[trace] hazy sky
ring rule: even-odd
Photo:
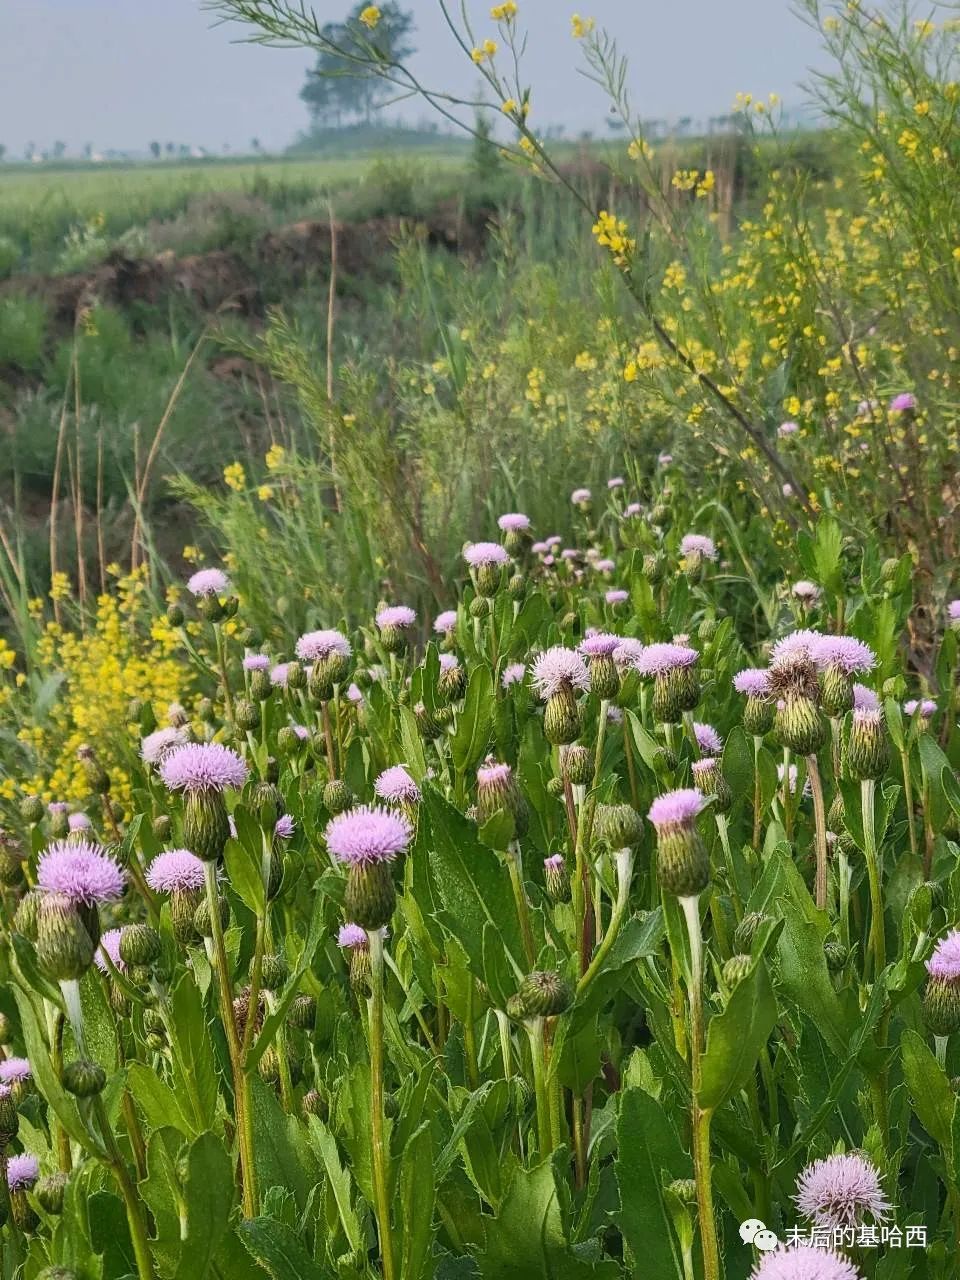
[[[0,0],[0,140],[15,155],[31,140],[42,150],[60,138],[75,152],[88,142],[96,148],[144,149],[152,138],[220,148],[223,143],[244,148],[255,135],[270,149],[289,143],[307,119],[297,95],[312,57],[302,50],[277,50],[234,43],[243,29],[214,25],[198,0]],[[797,86],[818,58],[818,38],[792,12],[788,0],[520,0],[521,13],[531,32],[527,57],[537,120],[565,125],[571,131],[603,128],[604,100],[600,89],[573,73],[578,47],[570,35],[570,14],[575,8],[615,34],[630,57],[630,82],[636,110],[648,117],[704,116],[726,112],[737,90],[766,94],[775,89],[788,104],[803,101]],[[417,72],[432,85],[471,89],[474,78],[440,22],[436,0],[405,0],[416,15]],[[479,36],[493,33],[487,14],[492,0],[467,0]],[[339,19],[350,8],[349,0],[318,0],[314,7],[322,20]],[[424,109],[406,107],[407,118],[420,118]]]

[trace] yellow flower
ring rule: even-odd
[[[929,102],[925,100],[915,103],[914,107],[914,111],[917,115],[922,117],[928,115],[930,110]]]
[[[511,97],[505,100],[501,105],[501,111],[505,114],[510,114],[516,111],[517,107],[517,104],[515,99]]]
[[[370,5],[363,9],[359,16],[359,21],[369,29],[371,30],[375,29],[381,19],[382,15],[380,8],[375,5]]]
[[[68,576],[65,572],[58,571],[53,574],[51,584],[51,588],[49,593],[50,599],[56,602],[66,599],[70,596],[70,584]]]
[[[646,140],[642,139],[634,139],[629,145],[627,151],[628,157],[632,160],[637,161],[641,159],[651,159],[654,154],[654,150]]]
[[[573,14],[571,20],[571,28],[573,37],[577,39],[583,39],[594,29],[595,21],[593,18],[583,18],[578,14]]]
[[[269,501],[274,496],[274,490],[272,486],[265,484],[263,484],[258,487],[257,492],[258,499],[263,502]]]
[[[9,670],[14,664],[16,657],[16,653],[9,645],[5,639],[0,638],[0,669],[5,670]]]
[[[518,11],[518,7],[514,0],[504,0],[506,1],[491,8],[490,13],[491,18],[497,21],[509,21],[516,17]]]
[[[713,170],[707,170],[697,186],[696,191],[696,196],[701,199],[714,190],[715,186],[715,176]]]
[[[269,470],[275,470],[282,464],[285,459],[285,450],[283,446],[275,444],[270,447],[265,456],[265,464]]]
[[[182,558],[189,563],[194,563],[200,560],[201,556],[200,549],[196,546],[191,544],[186,546],[182,550]]]
[[[486,39],[483,43],[482,48],[484,53],[488,58],[492,58],[497,51],[498,46],[496,42],[490,39]]]
[[[241,492],[246,487],[246,480],[244,468],[240,462],[233,462],[224,468],[223,478],[228,487],[237,492]]]

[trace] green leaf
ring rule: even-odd
[[[264,1022],[263,1028],[248,1055],[246,1066],[248,1071],[253,1070],[281,1026],[293,1001],[297,994],[303,977],[311,965],[325,931],[325,915],[326,897],[321,886],[323,882],[319,880],[312,890],[313,909],[307,936],[299,958],[278,999],[275,1009]]]
[[[251,814],[240,805],[233,811],[239,838],[228,840],[223,854],[230,885],[250,911],[260,916],[265,908],[265,899],[262,857],[262,833],[258,824]]]
[[[194,1137],[195,1131],[193,1115],[184,1111],[184,1107],[190,1100],[172,1089],[149,1067],[141,1063],[132,1063],[127,1069],[127,1084],[149,1127],[156,1130],[169,1125],[175,1128],[186,1137]]]
[[[401,741],[406,766],[414,780],[421,784],[427,774],[427,764],[421,735],[413,712],[409,706],[401,705],[398,710]]]
[[[76,1102],[63,1088],[51,1062],[45,1038],[36,1019],[30,997],[16,985],[13,989],[19,1013],[23,1038],[33,1077],[40,1092],[54,1111],[67,1133],[89,1151],[91,1144],[90,1136],[78,1113]]]
[[[832,592],[840,591],[843,585],[841,572],[842,534],[838,521],[831,514],[823,514],[818,521],[814,538],[813,553],[816,577],[823,587]]]
[[[176,1280],[206,1280],[221,1240],[227,1230],[235,1195],[235,1186],[231,1159],[220,1138],[212,1133],[204,1133],[191,1145],[187,1154],[184,1184],[184,1201],[187,1210],[186,1234],[183,1238],[179,1264],[176,1273]]]
[[[792,902],[783,901],[779,906],[784,918],[784,928],[778,943],[778,953],[780,961],[780,987],[784,994],[806,1013],[833,1050],[840,1055],[846,1056],[848,1034],[843,1009],[830,978],[823,949],[823,934],[818,924],[807,916]]]
[[[765,964],[762,960],[755,963],[748,975],[734,988],[724,1010],[712,1018],[708,1026],[699,1097],[701,1108],[714,1110],[744,1087],[754,1071],[757,1060],[769,1037],[777,1020],[777,1006]]]
[[[330,1280],[331,1273],[316,1263],[306,1251],[294,1231],[285,1225],[272,1219],[262,1217],[242,1222],[237,1229],[240,1238],[251,1255],[274,1280]]]
[[[424,1280],[434,1271],[431,1262],[433,1231],[433,1218],[436,1195],[433,1165],[433,1143],[429,1124],[424,1124],[405,1145],[401,1159],[399,1180],[402,1218],[400,1275],[405,1280]]]
[[[658,762],[662,757],[662,747],[644,728],[635,714],[631,710],[626,712],[638,751],[646,766],[652,771],[656,769]]]
[[[451,751],[457,773],[463,773],[481,760],[487,748],[493,724],[493,712],[495,697],[491,672],[485,664],[478,664],[470,675],[463,708],[458,717],[456,727],[450,741]]]
[[[730,733],[724,746],[721,765],[723,774],[736,799],[752,799],[754,787],[754,753],[752,743],[741,727],[737,725]]]
[[[641,1089],[629,1088],[621,1096],[617,1133],[616,1173],[620,1199],[619,1223],[636,1280],[648,1277],[665,1280],[684,1275],[663,1193],[663,1183],[691,1176],[691,1166],[665,1110],[657,1100]]]
[[[914,1030],[906,1029],[901,1038],[902,1067],[913,1109],[924,1128],[947,1153],[952,1152],[954,1119],[958,1109],[956,1096],[945,1073],[924,1041]]]
[[[334,1197],[344,1234],[353,1250],[358,1251],[363,1248],[363,1232],[351,1199],[352,1181],[349,1170],[342,1165],[335,1138],[329,1128],[317,1117],[312,1115],[308,1117],[311,1141],[323,1165],[329,1187]]]

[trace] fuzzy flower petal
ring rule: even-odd
[[[766,669],[758,668],[747,668],[738,673],[734,678],[733,683],[736,692],[749,697],[766,697],[770,691],[770,683],[769,674]]]
[[[714,560],[718,557],[716,545],[712,539],[704,535],[688,534],[681,539],[680,548],[681,555],[685,557],[693,555],[699,555],[706,559]]]
[[[123,892],[126,878],[123,870],[99,845],[82,840],[53,842],[40,857],[37,869],[37,884],[43,891],[64,894],[72,903],[90,906],[117,900]]]
[[[396,803],[419,803],[422,795],[419,788],[403,764],[386,768],[377,778],[374,785],[375,794],[381,799]]]
[[[605,657],[611,656],[619,647],[622,642],[622,637],[609,633],[598,632],[587,637],[580,645],[580,652],[588,658]]]
[[[120,955],[119,947],[122,932],[122,928],[113,928],[104,933],[100,940],[100,944],[94,957],[95,964],[102,973],[109,973],[109,967],[104,956],[108,957],[113,966],[121,972],[125,972],[126,966]]]
[[[187,583],[187,589],[196,597],[215,595],[219,596],[226,595],[231,589],[231,585],[226,573],[217,568],[207,568],[196,571],[189,579]]]
[[[445,634],[456,627],[458,615],[456,610],[447,610],[438,614],[433,624],[433,631],[438,634]]]
[[[386,628],[397,628],[404,629],[413,625],[416,620],[416,612],[410,607],[403,605],[397,605],[388,607],[378,612],[375,619],[378,627],[382,630]]]
[[[941,978],[951,982],[960,981],[960,930],[953,930],[938,941],[931,957],[926,963],[927,970],[931,977]]]
[[[529,517],[522,513],[505,513],[498,518],[497,523],[500,530],[505,532],[524,531],[530,528],[531,522]]]
[[[11,1191],[20,1190],[28,1190],[33,1187],[39,1176],[39,1162],[35,1156],[25,1153],[19,1153],[8,1158],[7,1165],[7,1179],[8,1187]]]
[[[328,848],[340,861],[353,865],[365,865],[392,860],[407,849],[413,834],[411,825],[402,813],[377,806],[356,806],[332,818],[326,827],[325,836]]]
[[[672,791],[657,797],[652,803],[647,816],[656,829],[677,825],[682,826],[692,823],[703,808],[706,802],[705,796],[698,789],[689,788]]]
[[[161,763],[159,772],[164,785],[170,790],[181,790],[189,792],[214,791],[220,792],[230,788],[239,789],[245,784],[249,768],[237,753],[220,743],[191,743],[182,746],[167,754]]]
[[[803,1170],[798,1179],[795,1200],[801,1214],[817,1225],[836,1228],[859,1225],[868,1216],[878,1222],[888,1216],[891,1206],[882,1189],[878,1172],[868,1158],[856,1151],[815,1161]]]
[[[571,686],[574,690],[585,691],[590,687],[590,679],[587,667],[579,652],[560,646],[554,646],[538,655],[532,666],[532,677],[534,686],[540,698],[545,701],[556,693],[566,684]]]
[[[160,853],[150,864],[146,873],[146,879],[149,887],[158,893],[166,893],[203,889],[205,882],[204,863],[191,852],[185,849],[175,849]]]
[[[315,661],[334,654],[347,659],[352,655],[352,647],[349,641],[338,629],[322,629],[303,634],[298,639],[295,646],[297,657],[304,661]]]
[[[188,736],[184,729],[173,727],[163,727],[147,735],[141,740],[140,753],[141,757],[146,764],[153,765],[159,764],[167,754],[176,748],[185,744],[188,740]]]
[[[698,661],[699,655],[696,650],[685,645],[673,643],[656,643],[644,647],[633,664],[640,673],[647,676],[654,676],[664,674],[670,671],[692,667]]]
[[[0,1061],[0,1082],[6,1085],[24,1082],[32,1078],[32,1071],[28,1059],[21,1057],[11,1057]]]
[[[862,1280],[861,1274],[853,1263],[830,1250],[807,1244],[795,1244],[764,1255],[750,1274],[749,1280]]]

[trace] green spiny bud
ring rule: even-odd
[[[557,691],[547,699],[544,714],[544,733],[547,741],[554,745],[562,745],[572,743],[579,737],[582,727],[580,710],[572,687],[565,681]]]
[[[161,955],[162,946],[160,937],[156,930],[149,925],[140,923],[128,926],[122,929],[119,945],[119,953],[122,960],[128,966],[142,966],[148,968],[154,965]]]
[[[820,675],[821,704],[825,714],[833,718],[842,716],[854,706],[853,685],[852,678],[838,664],[832,664]]]
[[[252,732],[260,726],[261,714],[258,704],[250,699],[240,698],[234,702],[234,718],[237,729],[246,732]]]
[[[307,994],[296,996],[292,1004],[288,1018],[290,1025],[299,1030],[311,1032],[315,1026],[317,1007],[316,998]]]
[[[22,851],[14,839],[0,830],[0,885],[13,887],[21,883],[23,876],[23,856]]]
[[[845,822],[845,811],[842,793],[839,790],[835,795],[830,806],[827,817],[827,828],[835,832],[839,833],[844,830]]]
[[[529,821],[529,809],[513,770],[509,765],[496,762],[492,757],[488,757],[477,772],[477,821],[482,826],[498,812],[505,811],[513,817],[515,836],[520,837],[526,833]]]
[[[524,1008],[523,1002],[519,994],[516,993],[507,998],[505,1011],[507,1015],[511,1020],[518,1021],[523,1021],[527,1015]]]
[[[314,1115],[324,1121],[329,1117],[329,1106],[325,1098],[315,1089],[311,1089],[304,1096],[302,1102],[302,1109],[306,1115]]]
[[[185,616],[183,610],[179,605],[171,604],[166,611],[166,617],[169,624],[175,628],[179,628],[183,626],[185,620]]]
[[[517,992],[525,1017],[551,1017],[560,1015],[568,1009],[573,999],[573,992],[569,983],[559,972],[549,971],[535,971],[524,978]]]
[[[560,747],[559,758],[561,780],[568,782],[572,785],[588,786],[593,780],[593,761],[590,751],[584,746],[574,743]]]
[[[497,563],[486,562],[479,565],[474,569],[474,578],[478,592],[483,596],[490,598],[495,596],[501,585],[503,573],[502,566]]]
[[[261,983],[264,990],[270,992],[276,992],[283,988],[288,976],[289,970],[285,957],[277,953],[264,955],[262,959]]]
[[[659,880],[664,890],[680,897],[696,897],[706,888],[710,879],[710,863],[707,851],[694,823],[668,823],[657,830],[657,864]]]
[[[440,670],[437,683],[437,692],[441,699],[448,703],[458,702],[464,695],[466,687],[466,673],[463,665],[458,662],[454,665],[450,665]]]
[[[885,771],[889,762],[889,746],[885,730],[882,711],[877,710],[854,710],[845,756],[845,763],[848,774],[856,780],[870,780],[880,778]]]
[[[752,957],[747,954],[734,954],[724,964],[722,970],[722,977],[725,984],[729,987],[735,987],[747,977],[752,967]]]
[[[344,909],[348,918],[369,931],[379,929],[391,920],[396,905],[396,892],[389,863],[380,862],[367,865],[353,864],[349,870],[344,898]]]
[[[706,644],[710,643],[716,634],[718,626],[718,619],[710,617],[702,620],[699,625],[697,634],[699,640]]]
[[[697,1186],[694,1179],[675,1179],[669,1183],[668,1190],[685,1205],[694,1205],[697,1201]]]
[[[948,1036],[960,1031],[960,982],[946,977],[931,975],[927,981],[922,1000],[922,1012],[925,1025],[934,1036]]]
[[[153,1007],[146,1007],[143,1013],[143,1022],[146,1031],[155,1034],[165,1034],[166,1028],[164,1020],[162,1015],[158,1009]]]
[[[153,818],[151,825],[152,832],[157,839],[164,843],[169,839],[172,829],[172,825],[170,817],[165,814],[159,814]]]
[[[733,794],[723,774],[718,761],[713,757],[705,757],[693,763],[691,769],[693,785],[705,795],[714,797],[713,809],[716,813],[723,814],[729,811],[733,802]]]
[[[595,830],[598,837],[612,850],[627,848],[635,849],[642,839],[643,825],[641,817],[631,805],[625,804],[606,805],[602,804],[597,807],[595,823]]]
[[[34,1189],[35,1197],[45,1211],[52,1215],[59,1215],[62,1211],[65,1191],[68,1180],[67,1174],[59,1171],[40,1178]]]
[[[285,756],[292,756],[297,754],[303,746],[303,740],[292,725],[287,725],[280,728],[277,735],[277,745],[280,752]]]
[[[208,899],[204,896],[198,894],[197,903],[191,918],[191,928],[194,934],[198,934],[202,937],[209,938],[213,936],[213,928]],[[218,904],[221,926],[225,929],[229,922],[229,905],[225,897],[219,896]]]
[[[525,576],[519,572],[510,577],[507,587],[507,591],[511,600],[518,603],[523,601],[526,595],[527,589],[527,584]]]
[[[342,780],[334,779],[325,785],[322,796],[323,806],[330,814],[335,815],[344,811],[352,805],[354,797],[349,787]]]
[[[82,1098],[89,1098],[101,1093],[106,1083],[106,1073],[98,1063],[85,1059],[77,1059],[63,1066],[62,1082],[65,1089],[74,1096]]]
[[[643,573],[651,586],[657,586],[663,581],[666,565],[665,557],[661,553],[645,554],[643,560]],[[655,506],[651,514],[652,518],[660,508]],[[653,523],[658,523],[655,519]]]
[[[36,941],[39,907],[43,894],[38,890],[29,890],[20,900],[15,911],[13,923],[16,931],[32,941]]]
[[[64,895],[57,893],[45,893],[39,905],[37,924],[37,957],[41,967],[48,977],[56,981],[69,981],[79,979],[87,970],[92,962],[96,946],[73,903]]]
[[[11,1091],[1,1091],[0,1096],[0,1152],[11,1144],[16,1137],[19,1129],[19,1117],[16,1099]]]
[[[775,715],[775,732],[782,746],[787,747],[799,755],[806,756],[816,754],[828,738],[828,727],[815,702],[809,697],[789,693]]]
[[[222,857],[223,851],[230,836],[230,830],[227,811],[222,796],[216,791],[191,791],[187,793],[184,809],[184,836],[186,847],[204,861],[218,862]]]
[[[201,617],[208,622],[217,623],[223,620],[227,615],[226,607],[221,602],[217,595],[211,593],[203,596],[197,601],[197,608]]]
[[[434,740],[442,736],[443,728],[434,712],[422,702],[418,702],[414,708],[414,715],[420,734],[427,740]]]
[[[472,618],[481,620],[490,615],[491,608],[489,600],[479,594],[471,600],[468,610]]]
[[[28,823],[33,824],[39,823],[43,818],[45,810],[42,800],[37,795],[28,795],[20,802],[20,814],[23,820]]]
[[[250,697],[257,702],[263,702],[271,696],[273,689],[268,670],[256,669],[250,674]]]
[[[201,890],[185,889],[175,889],[170,896],[170,910],[174,936],[181,946],[191,945],[196,939],[197,935],[194,923],[195,913],[203,899]]]
[[[566,902],[571,900],[571,886],[570,879],[563,856],[559,853],[550,856],[544,860],[544,868],[545,882],[548,895],[553,902]]]
[[[110,789],[110,780],[108,774],[91,746],[84,744],[77,749],[77,757],[81,764],[88,785],[93,793],[100,795],[106,795]]]
[[[824,954],[828,968],[832,972],[840,972],[846,964],[849,957],[849,951],[839,939],[833,938],[827,938],[824,943]]]
[[[287,665],[286,680],[287,689],[299,689],[306,688],[308,681],[308,675],[304,667],[298,661],[292,661]]]
[[[748,696],[745,701],[743,715],[743,725],[745,732],[756,737],[764,737],[773,726],[775,713],[775,706],[772,700],[764,697]]]
[[[5,1046],[11,1044],[13,1037],[13,1029],[10,1020],[6,1014],[0,1011],[0,1045]]]
[[[762,912],[757,911],[746,913],[736,927],[734,934],[734,944],[739,952],[748,952],[752,950],[753,943],[759,931],[767,922],[771,918]]]
[[[549,795],[555,797],[562,797],[564,794],[564,786],[563,779],[552,775],[547,781],[546,788]]]
[[[591,685],[591,691],[599,698],[605,700],[613,700],[620,691],[620,676],[611,654],[593,656],[589,660],[589,669]]]

